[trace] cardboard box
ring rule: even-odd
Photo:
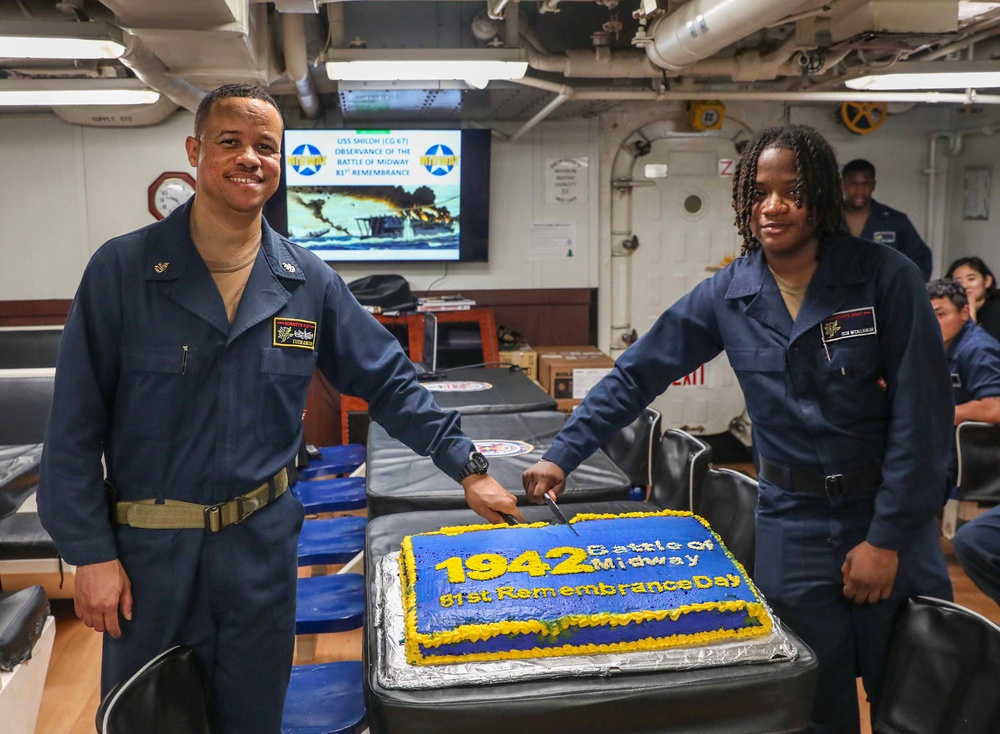
[[[557,399],[556,402],[558,411],[568,415],[572,413],[573,409],[583,401],[576,399]]]
[[[558,400],[581,400],[593,385],[597,383],[614,366],[614,361],[593,346],[574,346],[570,347],[547,347],[539,351],[539,382],[547,392]]]
[[[499,351],[499,361],[503,363],[508,363],[519,366],[527,376],[534,380],[538,380],[538,353],[528,345],[523,345],[516,350],[504,351]]]

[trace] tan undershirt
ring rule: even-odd
[[[218,261],[204,260],[223,299],[230,324],[233,323],[239,304],[259,249],[259,244],[246,255],[238,260],[232,261]]]
[[[793,284],[781,278],[779,275],[769,268],[771,273],[774,278],[787,309],[793,321],[795,320],[803,302],[809,283],[808,281],[799,285]]]

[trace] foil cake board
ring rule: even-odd
[[[415,666],[407,662],[404,646],[404,623],[398,552],[384,556],[377,565],[375,608],[371,611],[374,631],[377,636],[377,672],[379,685],[387,689],[429,689],[453,686],[509,683],[544,678],[577,677],[607,677],[612,675],[670,670],[682,670],[742,664],[761,664],[794,660],[798,655],[797,648],[769,608],[774,624],[771,632],[758,638],[713,642],[705,645],[671,648],[666,650],[549,657],[530,660],[497,661]]]

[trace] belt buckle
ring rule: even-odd
[[[222,529],[222,504],[218,504],[205,507],[204,512],[204,521],[205,531],[210,534],[214,534],[218,532]]]
[[[843,497],[843,490],[841,482],[843,477],[843,474],[835,474],[824,477],[824,487],[827,495],[830,500],[839,499]]]

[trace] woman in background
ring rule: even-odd
[[[948,268],[946,277],[955,279],[965,288],[970,308],[970,313],[974,321],[996,339],[1000,340],[1000,294],[996,287],[996,280],[988,266],[979,257],[971,256],[957,259]]]

